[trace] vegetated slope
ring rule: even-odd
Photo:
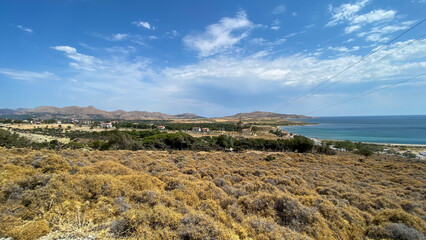
[[[34,151],[26,149],[0,149],[0,236],[10,236],[16,239],[49,239],[86,237],[90,236],[102,239],[122,238],[127,239],[274,239],[363,239],[367,236],[371,238],[423,239],[426,231],[425,215],[425,163],[389,156],[373,156],[360,161],[358,155],[343,153],[336,156],[290,153],[278,153],[268,157],[266,153],[238,153],[180,151],[171,153],[155,151],[105,151]]]
[[[224,119],[237,119],[241,118],[246,121],[249,120],[273,119],[304,119],[309,118],[309,117],[301,115],[289,114],[282,114],[270,112],[254,111],[255,112],[247,113],[240,113],[230,116],[224,117]]]
[[[29,117],[45,119],[67,119],[71,118],[88,119],[126,119],[130,120],[147,119],[197,119],[202,117],[192,114],[187,113],[175,115],[170,115],[158,112],[136,111],[125,111],[121,110],[111,111],[105,111],[97,109],[92,106],[84,107],[72,106],[60,108],[51,106],[42,106],[32,109],[19,109],[15,110],[5,109],[2,111],[0,111],[0,114],[6,115],[9,117],[13,116],[27,118]]]

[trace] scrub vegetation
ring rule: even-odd
[[[24,148],[0,148],[0,236],[22,239],[182,239],[392,239],[423,239],[426,232],[425,162],[394,156],[374,154],[365,158],[350,152],[339,152],[335,155],[285,152],[280,153],[260,152],[229,153],[221,151],[202,152],[188,151],[130,151],[126,150],[90,151],[85,149],[35,150]]]
[[[146,131],[120,131],[116,130],[96,132],[78,131],[71,131],[62,133],[72,140],[66,144],[62,143],[57,140],[53,140],[49,142],[33,142],[15,133],[0,129],[0,146],[7,147],[30,147],[34,149],[72,149],[85,148],[99,150],[180,150],[209,151],[236,151],[238,152],[246,150],[273,151],[317,152],[330,153],[316,147],[313,141],[303,136],[295,136],[289,139],[270,139],[234,137],[228,135],[194,137],[184,132],[177,132],[173,133],[156,130]]]

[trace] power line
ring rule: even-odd
[[[310,96],[325,90],[339,83],[353,75],[360,72],[365,69],[372,66],[372,64],[374,64],[393,54],[398,51],[412,44],[417,40],[423,38],[426,34],[424,34],[419,37],[400,47],[394,51],[374,61],[369,65],[365,66],[365,67],[358,70],[349,75],[348,75],[340,80],[333,83],[332,84],[310,94],[308,95]],[[299,100],[293,102],[293,103],[298,102],[304,98],[300,98]]]
[[[300,96],[287,103],[284,107],[282,107],[274,111],[275,112],[285,109],[293,103],[301,98],[302,98],[316,89],[345,72],[356,65],[372,55],[379,51],[399,38],[418,26],[423,23],[426,19],[422,20],[405,31],[389,41],[383,45],[354,63],[338,73],[329,78]]]
[[[338,103],[321,108],[317,110],[312,111],[302,115],[309,115],[313,113],[327,109],[335,106],[343,104],[347,102],[352,101],[365,96],[370,95],[382,90],[392,87],[419,77],[426,75],[426,71],[425,73],[423,73],[405,80],[400,81],[392,84],[375,90],[349,99],[343,101]]]

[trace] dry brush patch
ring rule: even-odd
[[[60,151],[17,149],[0,149],[0,235],[20,239],[59,239],[64,238],[121,239],[367,239],[423,239],[426,232],[426,214],[425,163],[394,156],[383,156],[375,155],[361,160],[359,156],[351,153],[340,153],[334,156],[316,154],[276,153],[267,162],[266,157],[272,153],[253,152],[241,153],[175,151],[105,151],[65,150]]]

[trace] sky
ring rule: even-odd
[[[416,26],[425,18],[426,0],[297,1],[293,0],[242,1],[216,0],[171,1],[53,0],[2,0],[0,6],[0,108],[33,108],[39,106],[91,106],[104,110],[139,110],[175,114],[187,112],[207,117],[232,115],[240,112],[263,111],[321,116],[386,115],[403,115],[426,114],[426,75],[420,75],[426,72],[426,21]],[[342,102],[418,75],[421,76],[352,101]]]

